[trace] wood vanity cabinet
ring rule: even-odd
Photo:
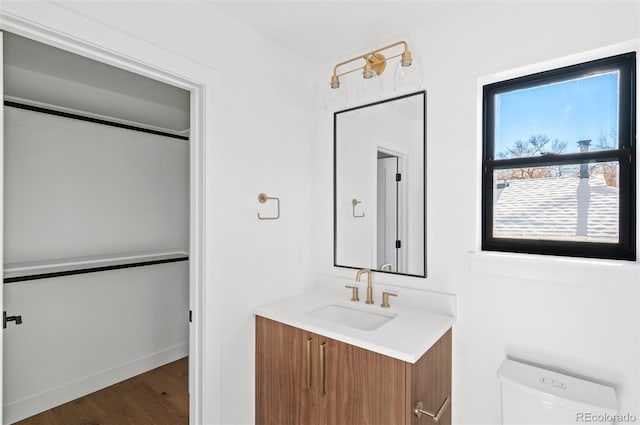
[[[416,417],[413,412],[417,402],[422,401],[423,409],[433,412],[437,411],[447,397],[451,398],[451,329],[414,364],[406,362],[261,317],[256,316],[256,425],[418,425],[435,423],[429,416]],[[451,409],[449,404],[437,424],[451,424]]]

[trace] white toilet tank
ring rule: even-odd
[[[581,424],[590,423],[609,424],[613,423],[617,412],[617,399],[613,388],[511,360],[505,359],[498,370],[498,379],[500,383],[503,424]]]

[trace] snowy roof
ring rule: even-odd
[[[494,189],[494,237],[602,242],[618,243],[618,225],[619,199],[618,188],[607,186],[602,174],[594,174],[587,178],[580,178],[576,176],[563,177],[510,180],[504,188]]]

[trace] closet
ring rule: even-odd
[[[4,424],[14,422],[187,355],[189,336],[189,92],[181,89],[6,32],[3,36],[4,134],[4,309],[5,313],[3,379]]]

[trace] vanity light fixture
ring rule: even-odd
[[[339,89],[341,85],[340,77],[361,70],[363,79],[359,85],[358,90],[358,98],[366,97],[372,94],[379,96],[381,89],[380,83],[373,83],[374,79],[380,81],[377,77],[381,75],[385,70],[388,61],[395,58],[400,58],[397,65],[394,80],[394,87],[396,91],[410,90],[415,88],[419,88],[421,77],[419,70],[415,66],[413,58],[406,41],[402,40],[363,54],[357,56],[353,58],[339,63],[334,66],[330,84],[331,89]],[[355,68],[344,71],[340,71],[341,67],[359,61],[365,61],[362,65]],[[387,57],[382,53],[393,49],[401,45],[403,49],[402,53],[392,54],[394,55]]]

